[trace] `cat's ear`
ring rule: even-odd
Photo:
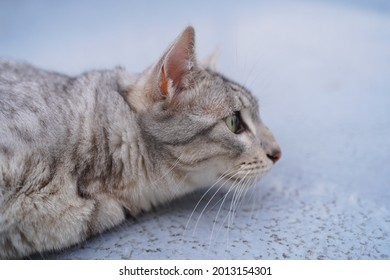
[[[176,93],[181,91],[190,85],[191,70],[196,66],[195,47],[195,32],[193,27],[189,26],[181,34],[162,57],[157,65],[158,86],[161,94],[166,97],[175,95]]]
[[[206,59],[202,61],[202,64],[201,64],[204,68],[209,69],[213,71],[216,71],[217,60],[218,60],[221,50],[217,47]]]

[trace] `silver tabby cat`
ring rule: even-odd
[[[49,251],[67,247],[80,242],[91,236],[121,223],[128,214],[134,216],[155,206],[197,189],[219,182],[231,187],[241,180],[256,180],[269,170],[280,157],[280,149],[271,133],[259,118],[257,102],[249,91],[196,61],[194,29],[188,26],[153,67],[138,75],[129,74],[121,68],[109,71],[91,71],[76,78],[37,69],[26,64],[0,59],[0,258],[20,258],[36,252]]]

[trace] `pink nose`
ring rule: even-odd
[[[275,163],[281,158],[281,150],[277,149],[273,149],[271,153],[267,154],[267,157]]]

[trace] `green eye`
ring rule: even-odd
[[[241,129],[241,124],[240,119],[237,113],[231,116],[228,116],[225,121],[227,126],[231,132],[232,131],[234,133],[238,133]]]

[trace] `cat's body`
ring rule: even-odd
[[[0,60],[0,258],[14,258],[26,256],[32,253],[63,248],[79,242],[94,234],[101,232],[122,222],[128,214],[135,216],[140,212],[201,187],[210,186],[221,177],[223,184],[232,185],[241,180],[254,180],[266,172],[280,156],[280,151],[272,135],[259,119],[256,101],[246,89],[226,79],[213,71],[197,65],[194,53],[194,30],[189,26],[168,50],[157,64],[140,75],[132,75],[120,68],[110,71],[93,71],[75,78],[39,70],[23,63]]]

